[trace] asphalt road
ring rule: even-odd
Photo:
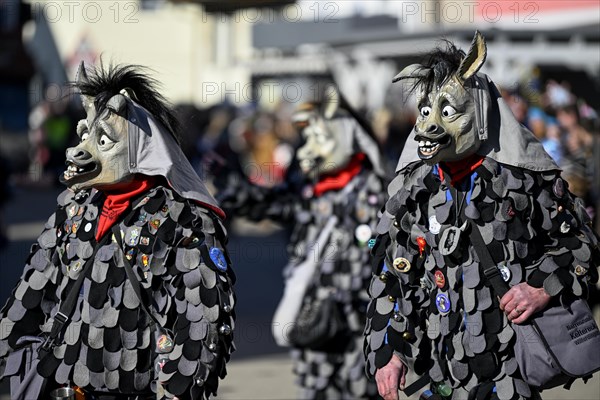
[[[236,291],[238,300],[236,311],[238,317],[235,332],[237,350],[228,366],[229,374],[221,386],[218,398],[230,400],[274,399],[297,399],[290,362],[284,350],[275,345],[270,332],[270,320],[282,292],[281,271],[286,262],[285,249],[287,238],[287,231],[274,229],[269,224],[256,226],[237,224],[230,231],[229,248],[237,277]],[[9,226],[9,236],[12,240],[8,247],[0,251],[0,305],[4,303],[19,278],[30,247],[55,207],[58,189],[17,189],[5,212],[5,219]],[[569,392],[559,388],[542,393],[545,400],[600,400],[600,373],[586,384],[579,380]],[[0,384],[0,400],[8,400],[7,383]]]

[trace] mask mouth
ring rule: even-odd
[[[308,158],[302,159],[299,161],[299,165],[301,170],[304,174],[308,174],[314,171],[321,165],[323,161],[323,157],[318,157],[314,158]]]
[[[428,160],[432,158],[441,150],[449,146],[451,142],[451,136],[445,132],[444,134],[436,136],[436,139],[429,138],[423,135],[419,135],[415,136],[415,139],[418,143],[418,156],[423,160]]]
[[[299,164],[302,171],[302,172],[307,173],[309,172],[315,167],[316,163],[314,160],[310,159],[304,159],[299,162]]]
[[[78,163],[71,159],[67,159],[66,162],[67,168],[62,175],[59,180],[63,183],[69,185],[76,183],[82,182],[87,180],[99,170],[98,166],[94,161],[83,163]]]

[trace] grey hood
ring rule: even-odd
[[[360,123],[355,119],[351,117],[347,118],[341,118],[332,120],[344,125],[341,129],[345,132],[350,132],[352,135],[341,135],[349,140],[352,140],[355,153],[361,152],[364,153],[371,163],[374,173],[380,177],[385,177],[385,171],[382,162],[382,157],[378,145],[373,137],[367,133]]]
[[[159,123],[146,109],[130,98],[126,97],[127,107],[129,158],[129,171],[133,174],[141,174],[149,176],[161,176],[166,179],[171,189],[184,198],[198,202],[212,210],[220,217],[224,218],[225,214],[208,190],[189,162],[178,144],[170,132]]]
[[[558,166],[546,152],[541,144],[529,130],[517,121],[495,85],[488,76],[482,73],[478,73],[468,81],[469,89],[475,100],[476,108],[476,130],[482,142],[477,154],[490,158],[500,163],[537,172],[555,170],[560,170]],[[397,173],[413,162],[420,161],[417,152],[417,143],[414,139],[415,133],[414,127],[408,138],[396,168]]]

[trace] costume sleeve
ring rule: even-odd
[[[232,288],[235,278],[225,246],[227,240],[225,230],[219,219],[209,212],[199,207],[193,207],[191,216],[182,218],[192,219],[191,228],[185,228],[179,237],[175,238],[176,244],[167,267],[163,289],[173,300],[168,314],[169,324],[172,328],[174,346],[163,366],[158,378],[166,392],[164,397],[171,398],[176,395],[179,399],[203,399],[216,394],[219,378],[224,378],[226,371],[225,365],[234,349],[233,338],[235,297]]]
[[[366,371],[369,376],[374,376],[377,369],[384,367],[395,352],[409,368],[419,374],[424,373],[430,366],[430,341],[426,339],[425,314],[429,306],[429,298],[421,285],[424,272],[423,264],[424,258],[420,257],[417,248],[410,244],[410,232],[405,232],[394,216],[403,214],[401,204],[401,196],[406,196],[409,192],[400,190],[391,196],[383,211],[377,230],[379,236],[373,249],[373,276],[369,289],[371,300],[367,310],[367,321],[365,329],[365,341]],[[394,265],[394,260],[402,258],[412,264],[410,273],[400,272]],[[393,182],[390,186],[399,186]]]
[[[244,176],[240,174],[230,174],[226,184],[218,191],[217,199],[222,207],[228,215],[242,216],[254,221],[259,221],[263,219],[271,219],[280,222],[284,222],[292,220],[294,213],[294,205],[298,200],[298,194],[286,183],[270,188],[253,184]]]
[[[535,287],[542,287],[550,296],[557,296],[562,300],[563,295],[574,295],[578,297],[587,297],[589,284],[597,282],[598,278],[597,266],[600,265],[600,253],[597,234],[593,231],[590,218],[586,211],[582,201],[571,194],[568,190],[566,182],[558,176],[541,175],[539,188],[534,194],[534,210],[532,218],[536,237],[531,241],[533,246],[543,244],[543,253],[529,270],[526,277],[529,284]]]
[[[57,237],[56,223],[60,213],[65,211],[60,210],[50,217],[36,243],[32,245],[23,273],[20,279],[1,312],[0,331],[0,371],[4,376],[5,357],[17,347],[17,341],[24,336],[39,336],[41,332],[41,327],[47,320],[52,309],[58,301],[56,296],[57,282],[61,273],[59,260],[55,250],[58,238]]]

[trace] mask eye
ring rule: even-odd
[[[76,129],[77,134],[80,138],[80,142],[82,142],[88,138],[89,136],[89,132],[87,123],[88,122],[84,119],[78,122]]]
[[[431,111],[431,107],[427,106],[425,106],[420,109],[421,116],[422,115],[424,117],[428,117],[430,115]]]
[[[100,146],[105,146],[114,143],[107,135],[102,135],[99,141]]]
[[[447,105],[442,110],[442,114],[444,117],[448,117],[452,116],[456,114],[456,110],[451,106]]]

